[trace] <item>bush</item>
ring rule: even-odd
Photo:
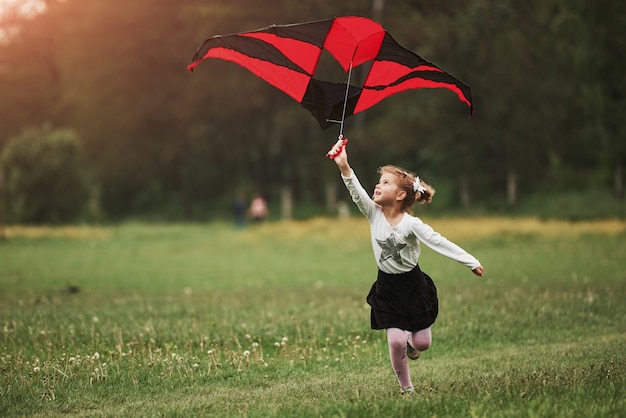
[[[75,132],[68,130],[53,130],[47,126],[40,128],[32,128],[13,138],[7,143],[0,156],[0,167],[3,173],[4,183],[3,197],[7,221],[11,223],[58,223],[76,221],[84,214],[89,201],[88,172],[83,158],[81,144]]]

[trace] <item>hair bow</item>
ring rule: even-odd
[[[420,179],[417,175],[413,183],[413,191],[416,192],[424,193],[426,190],[421,184]]]

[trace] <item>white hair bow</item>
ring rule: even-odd
[[[426,190],[421,184],[420,179],[417,175],[413,183],[413,191],[416,192],[424,193]]]

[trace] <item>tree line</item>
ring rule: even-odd
[[[192,74],[184,69],[199,43],[209,36],[255,29],[273,24],[294,23],[347,15],[374,17],[398,42],[471,85],[476,110],[473,118],[448,90],[419,90],[399,94],[345,123],[345,134],[350,140],[350,160],[366,187],[375,184],[377,166],[392,162],[417,172],[437,188],[441,208],[513,208],[539,195],[593,192],[623,200],[623,169],[626,158],[626,136],[621,119],[624,110],[625,77],[623,73],[626,3],[616,0],[531,0],[524,2],[493,0],[422,0],[367,0],[298,2],[278,0],[269,5],[258,0],[159,2],[155,0],[115,1],[47,0],[45,10],[33,16],[4,15],[0,21],[0,153],[14,155],[9,143],[39,131],[44,138],[57,131],[76,140],[82,173],[72,165],[82,202],[106,220],[145,214],[175,219],[199,219],[227,214],[237,193],[263,193],[274,207],[287,195],[297,208],[330,208],[334,199],[344,199],[335,166],[323,157],[338,137],[337,127],[321,131],[312,117],[293,100],[233,63],[208,59]],[[13,177],[16,164],[6,154],[2,160],[3,205],[16,221],[50,222],[53,209],[23,219],[9,210],[23,189]],[[51,165],[42,163],[18,169],[30,174]],[[42,196],[51,189],[41,186],[28,193]],[[69,202],[74,198],[69,187],[61,189]]]

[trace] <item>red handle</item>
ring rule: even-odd
[[[326,155],[326,157],[333,159],[339,155],[345,146],[347,144],[348,140],[347,138],[340,137],[333,147],[331,149]]]

